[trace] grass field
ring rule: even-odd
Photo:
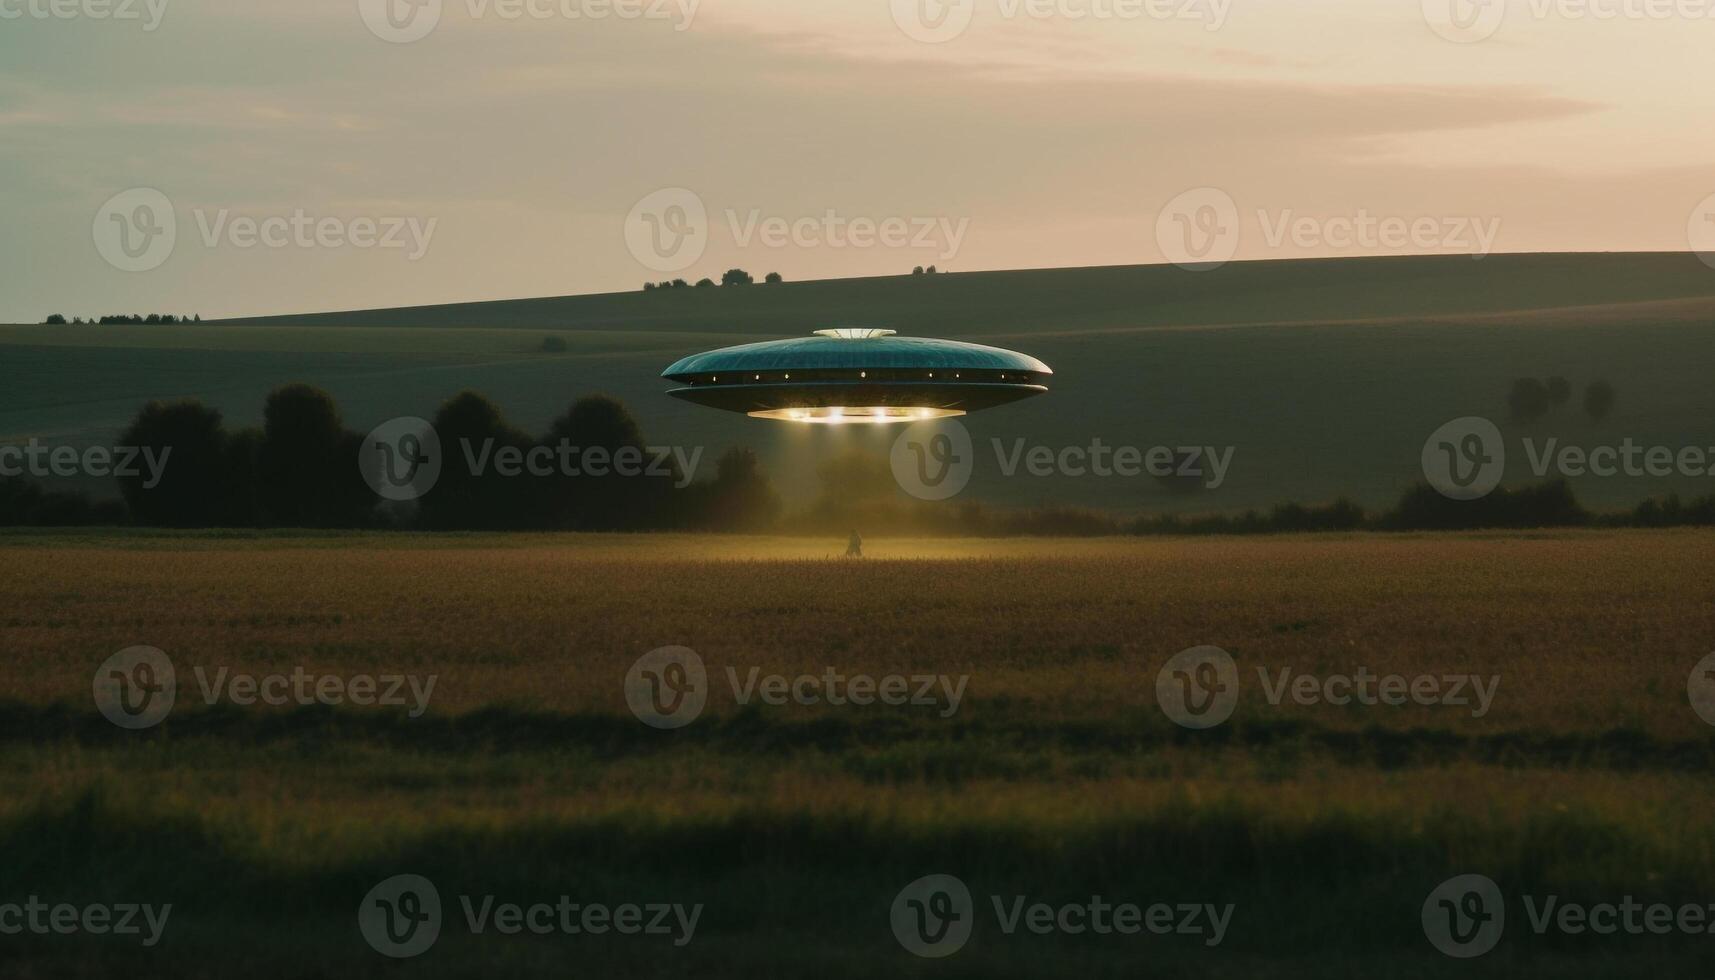
[[[8,977],[104,975],[142,963],[172,976],[484,975],[545,968],[603,976],[1583,976],[1689,975],[1707,963],[1709,937],[1535,935],[1515,903],[1500,948],[1476,961],[1447,960],[1425,941],[1419,906],[1452,874],[1485,873],[1507,892],[1588,901],[1715,902],[1714,734],[1687,703],[1687,678],[1715,637],[1715,534],[1699,532],[1062,541],[871,540],[864,561],[841,560],[832,541],[706,537],[289,535],[13,532],[1,535],[0,898],[175,903],[167,937],[145,959],[118,937],[83,942],[9,939]],[[1195,937],[1007,935],[982,910],[970,945],[944,961],[913,958],[893,938],[888,909],[902,886],[932,872],[958,875],[979,898],[1233,904],[1230,930],[1215,949]],[[660,937],[470,936],[453,895],[548,902],[564,893],[590,900],[705,904],[695,939],[681,948]],[[194,672],[434,675],[428,708],[204,705]],[[1271,704],[1256,671],[1479,676],[1497,683],[1488,712],[1451,705]],[[962,698],[903,705],[740,705],[725,677],[737,673],[962,676]],[[405,872],[436,883],[450,923],[431,953],[395,964],[365,946],[355,912],[372,885]],[[127,732],[104,721],[90,700],[94,668],[115,651],[138,643],[162,648],[178,668],[179,702],[159,727]],[[1156,674],[1171,655],[1210,643],[1236,659],[1241,690],[1232,720],[1204,732],[1173,725],[1156,700]],[[709,704],[691,725],[666,732],[640,722],[626,702],[626,673],[644,652],[673,644],[695,649],[709,669]]]
[[[846,323],[996,344],[1037,354],[1057,371],[1049,396],[965,419],[980,452],[966,498],[1019,507],[1051,503],[1137,513],[1234,511],[1346,497],[1383,509],[1421,476],[1419,454],[1427,435],[1449,419],[1475,414],[1495,419],[1513,445],[1508,484],[1536,483],[1518,438],[1590,447],[1632,440],[1642,445],[1714,447],[1715,396],[1704,371],[1715,314],[1715,274],[1690,254],[1412,258],[1236,263],[1202,275],[1167,266],[976,273],[536,299],[442,307],[294,316],[185,327],[0,327],[0,356],[12,370],[0,393],[0,444],[35,437],[82,446],[110,443],[147,399],[198,397],[224,412],[230,425],[256,425],[269,390],[299,380],[331,391],[358,432],[400,415],[428,416],[466,387],[489,394],[516,424],[539,434],[579,396],[603,391],[621,398],[655,444],[703,448],[708,462],[735,444],[755,448],[788,502],[808,502],[818,487],[817,466],[851,447],[886,455],[887,433],[795,429],[696,408],[668,397],[658,372],[683,354]],[[1232,447],[1232,470],[1214,490],[1154,480],[1007,475],[993,444],[1010,451],[1019,438],[1032,447]],[[1578,393],[1597,380],[1612,384],[1619,395],[1611,416],[1595,424],[1573,406],[1530,424],[1510,422],[1506,395],[1515,378],[1564,376]],[[1715,478],[1622,476],[1573,480],[1579,499],[1597,508],[1628,508],[1648,496],[1715,493]],[[568,340],[563,355],[539,352],[548,333]]]

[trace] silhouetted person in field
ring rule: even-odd
[[[857,531],[853,530],[850,535],[848,546],[846,553],[846,557],[862,557],[862,539]]]

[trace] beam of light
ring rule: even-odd
[[[863,406],[854,407],[840,406],[836,407],[813,407],[774,409],[747,413],[749,417],[812,424],[887,424],[956,417],[966,415],[964,410],[923,407]]]

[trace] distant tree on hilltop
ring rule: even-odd
[[[1519,378],[1514,381],[1508,400],[1512,418],[1519,421],[1534,421],[1546,414],[1551,404],[1550,390],[1543,382],[1535,378]]]

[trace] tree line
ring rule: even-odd
[[[733,531],[840,534],[857,527],[865,533],[991,536],[1040,535],[1068,536],[1504,529],[1551,527],[1662,527],[1715,525],[1715,496],[1688,500],[1675,496],[1651,499],[1628,511],[1601,513],[1584,508],[1564,480],[1516,489],[1500,488],[1478,501],[1451,501],[1423,482],[1410,487],[1391,508],[1374,512],[1346,499],[1318,505],[1282,504],[1264,512],[1128,516],[1074,507],[997,508],[975,501],[937,503],[902,498],[886,457],[855,451],[826,460],[818,469],[820,489],[804,509],[788,515],[753,451],[734,447],[719,458],[711,478],[689,482],[670,459],[668,474],[509,476],[494,466],[475,473],[465,462],[463,445],[523,453],[562,445],[649,454],[644,434],[622,403],[602,395],[578,399],[538,437],[512,424],[490,399],[466,390],[443,404],[431,420],[442,444],[443,468],[429,493],[406,504],[381,502],[357,466],[364,436],[346,428],[334,399],[321,389],[296,383],[269,394],[260,427],[229,429],[219,411],[194,400],[148,403],[121,435],[120,445],[172,453],[158,483],[149,489],[142,474],[118,478],[121,501],[92,500],[87,494],[45,490],[22,477],[0,477],[0,526],[133,525],[176,528],[415,528],[427,530]]]
[[[620,403],[603,395],[579,399],[538,438],[515,426],[483,395],[466,390],[443,405],[431,420],[442,443],[443,465],[437,484],[418,500],[404,503],[383,502],[365,480],[358,463],[365,435],[346,428],[334,399],[321,389],[294,383],[268,395],[260,428],[229,429],[219,411],[195,400],[145,404],[119,438],[121,445],[171,454],[152,488],[141,472],[116,478],[123,505],[92,502],[83,494],[48,493],[20,478],[0,479],[0,524],[80,525],[125,523],[167,528],[417,528],[433,530],[754,530],[773,525],[781,504],[752,450],[734,448],[718,459],[712,479],[689,482],[670,459],[667,472],[511,477],[492,466],[475,473],[465,463],[465,444],[525,452],[539,446],[645,452],[648,447],[636,422]]]
[[[713,280],[705,277],[692,285],[682,278],[657,282],[644,282],[643,291],[648,292],[693,288],[698,289],[706,289],[717,288],[717,283]],[[718,286],[723,287],[738,287],[755,285],[755,277],[743,269],[734,268],[724,273]],[[765,278],[765,284],[773,285],[783,283],[783,278],[778,272],[770,272]]]
[[[130,315],[107,315],[87,320],[80,317],[74,317],[69,321],[69,325],[176,325],[202,322],[201,314],[180,316],[168,314],[159,314],[139,315]],[[48,316],[43,322],[47,325],[68,325],[68,320],[64,315],[55,313]]]

